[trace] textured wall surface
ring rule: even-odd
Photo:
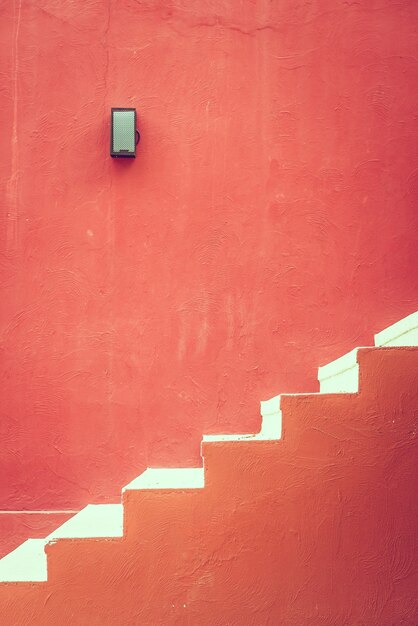
[[[258,402],[277,393],[316,390],[315,368],[355,346],[370,343],[373,333],[416,309],[418,292],[416,92],[418,4],[413,0],[311,0],[246,1],[194,0],[0,0],[1,117],[0,204],[0,387],[0,509],[76,508],[110,498],[146,465],[184,465],[198,463],[201,432],[252,431],[258,426]],[[111,106],[136,106],[142,138],[136,161],[111,160],[109,154],[109,115]]]
[[[0,584],[0,612],[3,626],[253,626],[414,626],[418,623],[417,572],[418,501],[414,484],[417,466],[418,348],[386,348],[359,352],[360,394],[313,394],[282,396],[283,438],[279,440],[204,443],[205,485],[203,489],[157,489],[129,490],[124,493],[124,537],[116,540],[66,539],[47,545],[48,583]]]

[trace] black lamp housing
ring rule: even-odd
[[[111,108],[111,115],[110,151],[111,157],[136,157],[136,146],[140,139],[140,134],[136,127],[136,108]]]

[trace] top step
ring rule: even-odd
[[[358,393],[358,367],[357,358],[358,348],[357,348],[342,356],[324,366],[318,367],[318,377],[321,393]],[[376,347],[418,346],[418,310],[375,335],[374,342]]]
[[[418,346],[418,311],[413,313],[385,329],[375,335],[375,346],[381,347],[388,346]]]

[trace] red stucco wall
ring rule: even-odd
[[[197,463],[201,433],[258,429],[258,401],[277,393],[316,389],[315,368],[356,345],[370,343],[372,334],[415,309],[418,295],[416,125],[416,30],[418,6],[414,0],[362,0],[353,4],[336,0],[221,1],[9,0],[0,3],[1,113],[1,249],[0,377],[1,509],[69,508],[111,497],[146,465]],[[137,106],[142,139],[137,160],[116,161],[109,158],[109,114],[111,106]]]
[[[414,626],[418,625],[417,572],[418,501],[414,487],[417,467],[416,418],[418,403],[418,348],[361,349],[357,356],[360,370],[358,394],[302,394],[282,396],[283,436],[280,441],[214,441],[203,443],[205,488],[170,488],[165,469],[165,479],[155,480],[153,488],[132,487],[123,493],[124,533],[121,539],[58,539],[47,544],[48,582],[0,584],[0,612],[2,626],[285,626]]]

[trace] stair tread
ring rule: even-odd
[[[121,537],[123,534],[123,508],[122,504],[102,504],[98,505],[88,505],[74,516],[68,520],[45,538],[49,541],[61,538],[80,538]]]
[[[321,392],[358,392],[358,372],[357,357],[358,351],[362,349],[358,347],[338,358],[318,368],[318,379],[320,383]],[[374,343],[376,348],[393,346],[396,347],[416,346],[418,343],[418,310],[395,323],[378,333],[374,337]]]
[[[281,423],[276,424],[272,423],[264,426],[260,433],[254,434],[226,434],[204,435],[202,439],[203,442],[211,442],[234,441],[262,441],[277,440],[281,438]]]
[[[258,439],[260,438],[259,434],[216,434],[214,435],[203,435],[203,442],[229,441],[233,441],[250,440]]]
[[[414,346],[418,345],[418,311],[417,311],[402,319],[376,334],[374,338],[376,346]]]
[[[204,488],[204,472],[203,468],[149,468],[123,488],[123,491],[131,490],[154,489],[175,489]]]
[[[357,355],[359,348],[356,348],[323,366],[318,367],[318,380],[321,381],[330,377],[337,375],[357,366]]]

